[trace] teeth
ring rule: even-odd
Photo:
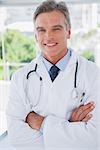
[[[48,44],[45,45],[49,46],[55,46],[57,44],[55,43],[52,43]]]

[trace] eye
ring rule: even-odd
[[[43,29],[38,29],[38,32],[42,32],[41,33],[46,31]]]
[[[59,28],[55,28],[52,30],[56,31],[60,31],[62,29]]]

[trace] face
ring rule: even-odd
[[[55,63],[59,60],[66,54],[67,50],[67,39],[70,38],[70,28],[67,27],[65,21],[65,16],[59,11],[51,11],[53,12],[43,13],[39,14],[36,19],[35,24],[35,33],[36,39],[42,52],[44,57],[48,60],[53,63]]]

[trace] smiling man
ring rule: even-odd
[[[71,38],[70,37],[70,25],[66,22],[65,17],[61,12],[54,10],[55,11],[39,14],[35,22],[36,34],[36,38],[39,45],[42,51],[44,57],[52,63],[55,64],[66,55],[68,50],[67,49],[67,39]]]
[[[100,91],[100,71],[97,66],[93,63],[80,56],[71,49],[67,47],[67,41],[70,37],[71,31],[71,26],[68,9],[64,2],[60,2],[58,3],[55,0],[45,1],[37,7],[33,17],[35,29],[35,34],[36,40],[41,50],[40,55],[26,66],[20,69],[13,75],[11,83],[11,91],[10,98],[7,109],[8,127],[8,134],[12,144],[17,147],[32,147],[33,149],[40,148],[38,149],[63,150],[84,150],[94,150],[98,149],[99,145],[98,138],[99,134],[98,134],[100,122],[98,115],[100,111]]]

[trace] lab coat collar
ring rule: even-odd
[[[39,74],[43,77],[43,81],[44,79],[47,85],[48,82],[49,86],[52,82],[49,75],[47,70],[43,62],[41,52],[37,57],[35,61],[35,65],[36,63],[38,65],[37,70],[38,74]]]
[[[79,57],[78,53],[77,53],[74,51],[72,51],[72,55],[69,61],[69,66],[75,64],[76,62]],[[42,57],[41,53],[39,54],[38,54],[37,58],[36,56],[35,63],[37,63],[39,66],[42,61]]]
[[[37,64],[37,72],[42,78],[43,76],[43,81],[44,79],[47,84],[48,82],[49,87],[52,83],[52,82],[46,68],[44,64],[43,63],[41,53],[39,54],[38,55],[31,63],[31,66],[29,67],[29,71],[35,69],[35,65]],[[69,61],[67,66],[66,67],[64,72],[67,72],[68,68],[69,70],[71,66],[75,65],[77,60],[79,60],[79,56],[76,52],[72,51],[72,55]]]
[[[72,51],[72,54],[68,63],[68,64],[65,69],[64,72],[67,72],[68,68],[69,70],[74,64],[76,67],[76,63],[78,60],[78,68],[80,63],[79,62],[79,58],[80,58],[78,53],[74,51]]]

